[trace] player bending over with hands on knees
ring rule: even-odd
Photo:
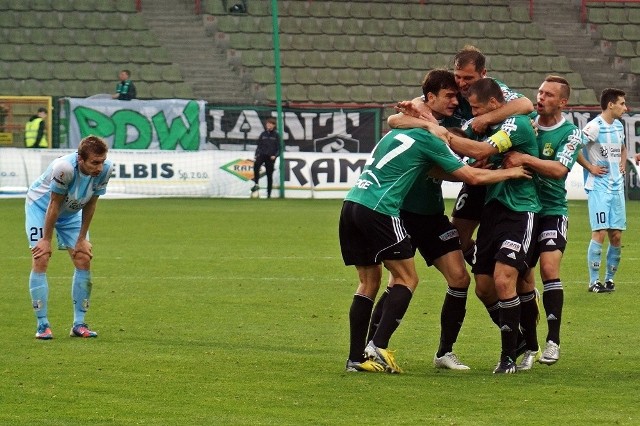
[[[55,229],[59,249],[67,249],[75,268],[72,281],[72,296],[74,308],[74,321],[69,334],[73,337],[97,337],[97,333],[91,330],[85,322],[85,315],[88,308],[92,286],[90,270],[92,255],[92,247],[89,241],[89,228],[95,212],[98,197],[106,193],[106,187],[113,170],[113,163],[107,159],[107,146],[101,138],[92,135],[85,138],[80,142],[77,153],[69,154],[55,159],[41,176],[32,184],[27,193],[25,206],[26,220],[26,232],[32,255],[32,267],[29,279],[29,286],[33,307],[37,321],[36,338],[46,340],[53,338],[47,314],[48,302],[48,282],[46,273],[52,253],[52,237]]]

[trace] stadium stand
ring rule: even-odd
[[[575,2],[559,5],[551,0],[535,0],[534,20],[529,14],[528,0],[442,0],[391,2],[384,0],[357,0],[349,2],[334,0],[284,0],[278,1],[283,98],[290,102],[387,103],[416,92],[426,70],[436,67],[450,67],[451,56],[466,44],[476,44],[487,56],[489,73],[530,97],[546,73],[567,74],[575,87],[571,100],[595,105],[599,81],[606,81],[605,73],[614,74],[635,94],[640,64],[640,2],[588,2],[584,22],[580,23]],[[203,17],[194,16],[192,0],[162,0],[143,2],[143,11],[137,13],[134,0],[0,0],[0,87],[32,92],[40,89],[44,95],[68,96],[71,92],[80,96],[113,92],[119,68],[130,68],[141,98],[157,98],[166,96],[199,97],[213,101],[236,102],[273,102],[275,98],[271,4],[266,0],[247,0],[247,13],[231,13],[225,0],[202,0]],[[552,13],[561,17],[577,37],[554,34]],[[582,43],[579,58],[564,43]],[[590,55],[589,48],[603,55]],[[571,9],[576,17],[562,12]],[[593,64],[600,59],[600,69]]]
[[[432,67],[450,67],[451,56],[466,44],[474,44],[488,55],[490,74],[504,81],[530,97],[545,75],[553,72],[573,75],[574,99],[596,104],[595,96],[573,69],[566,56],[559,53],[554,44],[530,17],[526,2],[463,0],[450,1],[440,0],[424,2],[414,1],[391,3],[380,1],[300,1],[286,0],[279,2],[282,79],[283,97],[291,101],[301,97],[306,86],[307,102],[370,103],[385,103],[397,100],[401,94],[415,93],[425,72]],[[219,48],[236,51],[226,55],[232,66],[251,70],[251,80],[246,82],[265,101],[274,101],[269,95],[275,80],[273,73],[257,70],[266,66],[260,59],[272,56],[264,40],[270,40],[270,26],[263,22],[272,19],[263,3],[249,1],[247,14],[235,15],[219,9],[215,12],[216,30],[229,44],[218,44]],[[212,11],[214,1],[208,1],[205,9]],[[627,43],[627,55],[636,50]],[[257,3],[263,4],[254,11],[251,6]],[[413,89],[402,91],[404,87],[413,85]],[[251,33],[245,30],[248,24],[252,29]],[[260,27],[266,32],[254,32]],[[288,95],[289,90],[294,90],[296,94]]]
[[[174,97],[174,90],[161,85],[158,92],[153,91],[155,86],[144,84],[152,81],[175,84],[181,97],[193,98],[193,91],[185,81],[179,68],[171,61],[166,50],[158,41],[136,9],[134,0],[0,0],[0,58],[3,62],[0,75],[0,88],[3,94],[65,96],[85,97],[100,93],[114,93],[119,70],[125,68],[131,70],[140,98]],[[152,79],[147,81],[145,75]]]

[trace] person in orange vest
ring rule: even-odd
[[[37,115],[33,115],[25,125],[25,146],[28,148],[48,148],[48,142],[46,136],[46,127],[45,122],[47,115],[47,109],[42,107],[38,109]]]

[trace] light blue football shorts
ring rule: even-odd
[[[590,223],[592,231],[607,229],[626,230],[626,211],[624,190],[611,193],[603,191],[595,191],[591,190],[588,194],[588,206]]]
[[[55,233],[58,249],[63,250],[70,248],[74,248],[77,241],[81,227],[82,219],[82,213],[81,211],[74,215],[58,219],[55,225]],[[26,217],[25,228],[28,241],[30,248],[34,247],[38,241],[42,238],[46,212],[34,205],[26,205],[25,209]],[[87,240],[89,240],[89,235],[87,232]]]

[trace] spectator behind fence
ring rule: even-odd
[[[31,116],[25,127],[25,144],[26,148],[48,148],[48,142],[46,136],[46,129],[45,122],[47,115],[47,108],[40,107],[38,110],[36,115]]]
[[[135,99],[137,96],[135,85],[133,83],[130,78],[131,72],[125,69],[120,71],[119,76],[120,81],[117,85],[116,89],[116,93],[112,95],[112,99],[124,100],[128,100]]]

